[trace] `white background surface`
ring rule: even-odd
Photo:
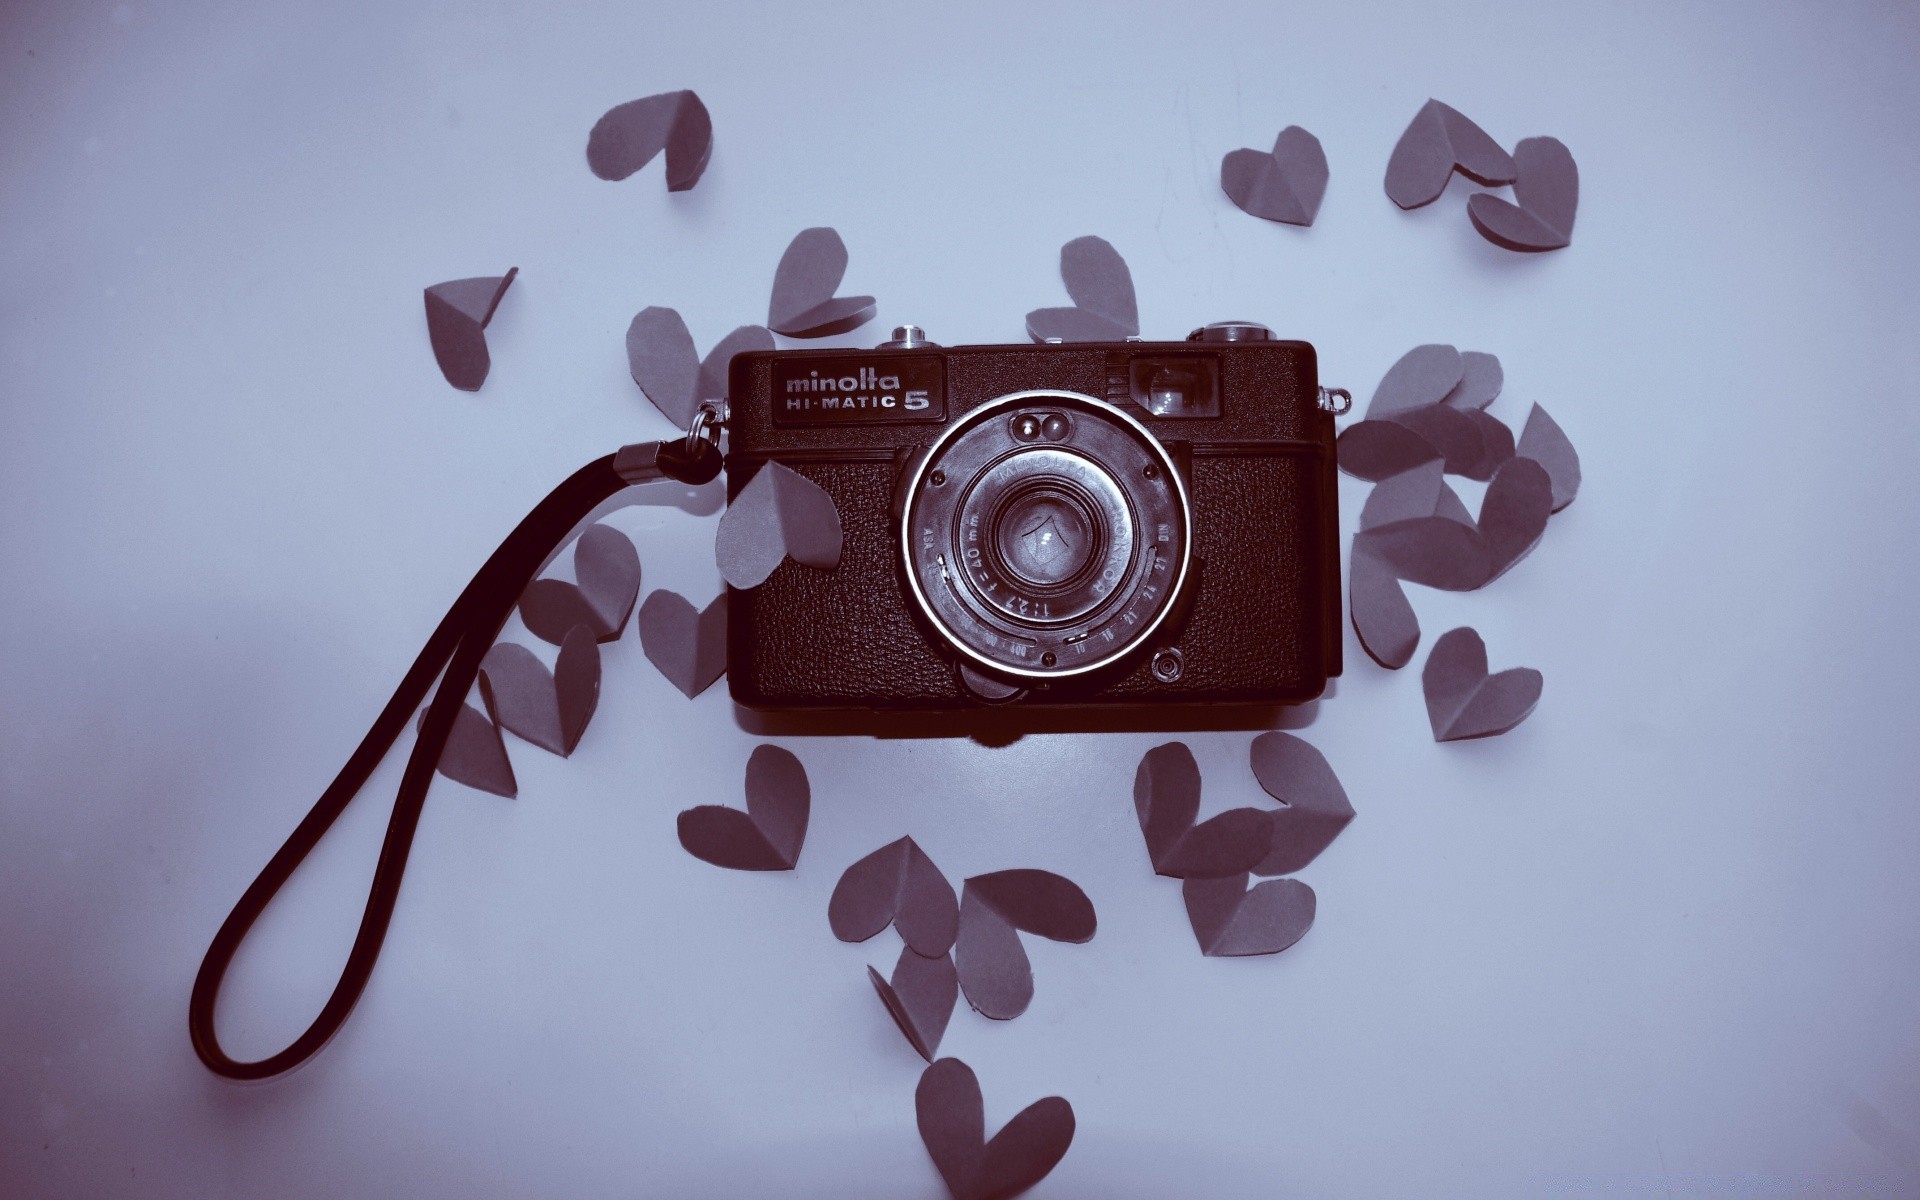
[[[912,1118],[918,1063],[865,982],[899,943],[836,943],[824,907],[844,865],[910,832],[951,876],[1038,865],[1077,879],[1099,907],[1100,935],[1083,947],[1029,940],[1039,982],[1032,1010],[1007,1025],[957,1011],[943,1047],[980,1071],[991,1128],[1041,1094],[1071,1099],[1080,1135],[1038,1197],[1920,1195],[1920,910],[1913,579],[1920,19],[1909,5],[1221,6],[1209,12],[815,5],[731,11],[630,3],[558,12],[430,3],[335,5],[297,16],[244,4],[36,5],[0,19],[0,1191],[12,1196],[939,1196]],[[1146,734],[1031,736],[999,749],[959,740],[787,739],[813,778],[813,826],[797,872],[751,877],[695,862],[673,840],[679,808],[738,798],[750,748],[721,687],[688,704],[626,639],[608,648],[600,713],[571,761],[513,742],[517,801],[436,783],[383,960],[344,1033],[291,1078],[235,1087],[195,1063],[184,1030],[189,981],[219,920],[350,750],[451,598],[511,524],[571,468],[618,445],[668,432],[627,378],[621,334],[641,306],[677,306],[702,347],[763,313],[774,262],[795,231],[837,225],[853,256],[845,290],[879,296],[881,316],[849,345],[913,319],[943,342],[1017,340],[1027,309],[1062,302],[1057,247],[1098,232],[1130,261],[1150,337],[1242,315],[1318,344],[1326,378],[1365,396],[1401,351],[1428,340],[1498,353],[1509,382],[1494,412],[1516,427],[1542,401],[1581,450],[1587,485],[1528,561],[1482,594],[1412,592],[1426,634],[1476,624],[1495,664],[1541,668],[1546,696],[1525,726],[1485,743],[1434,745],[1414,669],[1382,672],[1349,640],[1348,673],[1306,733],[1337,767],[1361,816],[1304,875],[1321,898],[1317,927],[1278,958],[1213,962],[1196,953],[1175,883],[1151,875],[1129,801]],[[1552,133],[1579,159],[1583,206],[1569,251],[1519,257],[1484,243],[1466,221],[1462,179],[1433,207],[1402,214],[1380,192],[1392,142],[1429,94],[1455,104],[1503,142]],[[220,1024],[236,1053],[265,1054],[306,1025],[344,957],[399,764],[396,756],[256,931],[231,975]],[[658,164],[618,185],[587,172],[585,133],[612,104],[678,86],[698,89],[717,127],[713,165],[692,193],[667,196]],[[1333,180],[1311,231],[1252,220],[1218,193],[1219,158],[1297,122],[1322,138]],[[489,332],[494,371],[476,396],[438,378],[420,312],[425,284],[522,267]],[[712,517],[657,503],[619,510],[654,586],[710,598]],[[1189,736],[1207,777],[1205,812],[1259,800],[1241,732]],[[1342,480],[1349,529],[1365,486]]]

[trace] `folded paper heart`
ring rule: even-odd
[[[1342,472],[1364,480],[1376,482],[1401,474],[1430,461],[1444,461],[1442,455],[1419,433],[1391,419],[1362,419],[1341,432],[1336,443],[1337,465]]]
[[[774,331],[792,338],[818,338],[849,331],[872,319],[877,307],[873,296],[836,297],[848,264],[848,252],[837,230],[827,227],[806,228],[791,241],[776,269],[769,309],[768,326]]]
[[[790,751],[764,743],[748,759],[745,782],[746,812],[715,804],[698,806],[678,814],[677,829],[680,842],[690,854],[715,865],[735,870],[772,871],[793,869],[802,851],[810,810],[810,786],[803,766]]]
[[[1026,320],[1029,334],[1035,342],[1121,341],[1139,334],[1138,311],[1130,272],[1124,260],[1108,242],[1096,236],[1083,236],[1063,245],[1060,262],[1061,276],[1075,307],[1038,309],[1028,313]]]
[[[1221,165],[1221,186],[1232,202],[1244,212],[1271,221],[1311,227],[1324,195],[1329,177],[1327,160],[1318,138],[1296,125],[1283,128],[1270,152],[1239,148],[1226,155]]]
[[[1546,471],[1551,482],[1553,512],[1557,513],[1571,503],[1577,494],[1582,479],[1578,454],[1560,427],[1543,407],[1536,404],[1531,411],[1515,451],[1517,455],[1539,463]]]
[[[1444,398],[1444,402],[1452,407],[1464,409],[1484,409],[1498,397],[1503,387],[1504,375],[1499,358],[1489,353],[1474,351],[1462,351],[1461,356],[1463,371],[1461,380]]]
[[[1443,193],[1455,169],[1484,185],[1499,186],[1515,180],[1516,161],[1474,122],[1439,100],[1429,99],[1403,132],[1390,157],[1384,180],[1386,193],[1401,209],[1412,209],[1432,202]]]
[[[1210,956],[1251,956],[1277,953],[1294,945],[1312,926],[1316,909],[1316,896],[1310,886],[1292,877],[1268,880],[1248,889],[1248,874],[1213,879],[1188,879],[1182,889],[1191,925],[1203,954]]]
[[[1271,823],[1267,812],[1251,808],[1233,809],[1195,825],[1201,790],[1201,774],[1189,748],[1178,740],[1150,749],[1137,767],[1134,791],[1136,812],[1153,866],[1158,874],[1174,878],[1217,877],[1248,871],[1267,857],[1271,846]]]
[[[650,306],[636,315],[630,324],[625,338],[631,376],[651,403],[678,429],[689,429],[701,404],[727,398],[728,368],[736,353],[776,348],[771,332],[760,326],[740,326],[724,338],[700,361],[691,335],[676,309]]]
[[[1360,514],[1359,529],[1364,530],[1416,517],[1443,515],[1470,527],[1475,522],[1451,487],[1445,482],[1443,464],[1440,460],[1430,460],[1401,473],[1383,479],[1372,488]]]
[[[1063,942],[1084,943],[1093,937],[1097,926],[1094,908],[1082,890],[1066,878],[1043,870],[1013,869],[972,877],[963,884],[954,954],[959,981],[971,1007],[989,1018],[1008,1021],[1026,1011],[1033,994],[1033,970],[1017,930]]]
[[[596,709],[601,679],[599,648],[593,630],[577,624],[563,639],[552,672],[527,647],[511,642],[499,642],[488,651],[480,666],[478,680],[486,707],[497,725],[546,750],[566,758],[577,745]]]
[[[916,1052],[929,1062],[933,1060],[958,998],[958,978],[951,954],[930,958],[918,954],[910,946],[903,946],[890,979],[882,976],[872,966],[868,967],[870,980],[885,1007]]]
[[[1452,515],[1416,515],[1362,529],[1354,538],[1354,555],[1369,554],[1388,566],[1398,579],[1450,591],[1474,591],[1504,574],[1539,542],[1551,511],[1551,483],[1544,468],[1530,460],[1516,457],[1505,462],[1489,484],[1477,523],[1464,525]]]
[[[1383,668],[1398,670],[1411,660],[1421,636],[1417,617],[1398,578],[1391,567],[1356,540],[1350,562],[1349,583],[1350,621],[1365,652]]]
[[[1447,344],[1421,344],[1404,353],[1386,372],[1371,397],[1364,417],[1369,420],[1385,418],[1399,412],[1421,409],[1444,402],[1463,382],[1466,366],[1464,358],[1454,346]]]
[[[1508,250],[1532,252],[1553,250],[1569,246],[1578,204],[1578,169],[1569,151],[1558,140],[1548,137],[1526,138],[1516,145],[1513,157],[1517,169],[1512,188],[1517,204],[1487,192],[1469,197],[1468,212],[1472,224],[1486,239]]]
[[[575,625],[587,625],[601,643],[618,639],[632,610],[641,580],[641,566],[633,543],[623,532],[603,524],[595,524],[583,532],[575,544],[573,558],[576,582],[543,578],[530,583],[519,601],[519,613],[530,633],[558,646]]]
[[[499,729],[487,715],[470,704],[463,704],[456,716],[436,767],[439,773],[459,783],[506,798],[513,798],[517,793],[517,785]],[[424,722],[424,708],[419,719]]]
[[[666,152],[666,180],[670,193],[693,188],[705,170],[712,151],[712,125],[708,110],[693,91],[683,90],[649,96],[613,107],[598,120],[590,132],[586,155],[593,174],[605,180],[622,180],[644,168],[663,148]]]
[[[779,462],[766,462],[731,500],[719,524],[715,544],[716,562],[722,576],[733,588],[748,589],[759,586],[787,558],[817,569],[831,569],[839,563],[843,540],[839,514],[832,497],[820,487]]]
[[[954,891],[940,871],[910,837],[903,837],[873,852],[847,868],[835,886],[829,902],[829,923],[835,936],[845,942],[862,942],[893,924],[909,947],[925,957],[942,957],[952,948],[957,933],[958,903]]]
[[[1485,645],[1478,632],[1469,627],[1459,627],[1441,636],[1434,645],[1423,672],[1423,689],[1435,741],[1449,741],[1485,737],[1504,733],[1526,719],[1537,703],[1544,687],[1541,672],[1530,668],[1512,668],[1490,676]]]
[[[434,284],[424,291],[429,338],[440,370],[450,384],[461,390],[478,391],[490,371],[490,356],[484,332],[505,293],[517,275],[517,266],[500,277],[475,277]]]
[[[663,589],[652,592],[640,608],[637,621],[642,650],[663,676],[690,699],[699,695],[726,671],[726,594],[721,592],[704,610],[697,610],[680,595]]]
[[[1357,815],[1335,773],[1317,747],[1287,732],[1271,731],[1254,738],[1249,749],[1251,771],[1263,789],[1285,807],[1271,813],[1272,844],[1268,854],[1252,871],[1264,876],[1292,874],[1308,866]]]
[[[985,1136],[984,1101],[973,1070],[959,1059],[943,1058],[931,1063],[922,1074],[915,1095],[917,1124],[923,1141],[953,1200],[1009,1200],[1043,1180],[1067,1153],[1076,1131],[1072,1106],[1060,1096],[1045,1097],[1024,1108],[989,1140]]]

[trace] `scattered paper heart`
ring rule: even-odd
[[[1399,579],[1449,591],[1471,591],[1483,585],[1492,576],[1491,550],[1477,527],[1464,526],[1454,519],[1435,515],[1404,520],[1362,531],[1354,537],[1354,555],[1371,554],[1387,565]]]
[[[552,644],[560,644],[575,625],[587,625],[601,642],[613,641],[621,635],[634,604],[641,581],[641,564],[631,540],[617,528],[597,523],[584,531],[576,542],[573,555],[576,582],[546,578],[530,582],[519,602],[519,613],[530,633]]]
[[[1441,636],[1434,645],[1423,671],[1423,689],[1435,741],[1448,741],[1485,737],[1504,733],[1526,719],[1536,705],[1544,687],[1541,672],[1530,668],[1512,668],[1490,676],[1485,645],[1478,632],[1469,627],[1460,627]]]
[[[1579,184],[1577,167],[1567,147],[1552,137],[1522,139],[1514,149],[1516,174],[1512,181],[1516,204],[1491,193],[1477,193],[1468,199],[1468,214],[1473,225],[1487,240],[1512,251],[1541,252],[1569,246],[1578,204]]]
[[[748,589],[759,586],[787,558],[819,570],[837,567],[842,549],[842,526],[833,498],[816,484],[778,462],[767,461],[730,502],[720,522],[715,542],[716,562],[723,578],[735,588]]]
[[[958,1059],[944,1058],[933,1062],[922,1074],[915,1095],[917,1123],[926,1148],[954,1200],[1010,1200],[1043,1180],[1066,1155],[1076,1131],[1072,1106],[1060,1096],[1045,1097],[1026,1107],[989,1140],[985,1136],[984,1101],[973,1069]]]
[[[1581,480],[1580,462],[1576,451],[1560,427],[1543,407],[1536,404],[1531,411],[1514,453],[1539,463],[1547,472],[1552,484],[1553,504],[1552,511],[1557,513],[1569,505],[1577,495]]]
[[[1410,661],[1421,636],[1417,618],[1398,578],[1387,564],[1356,541],[1350,561],[1349,595],[1351,623],[1365,652],[1382,667],[1397,670]]]
[[[1265,811],[1249,808],[1232,809],[1196,825],[1201,789],[1201,775],[1189,747],[1177,740],[1150,749],[1137,767],[1134,791],[1136,814],[1156,873],[1173,878],[1216,877],[1247,871],[1266,857],[1271,847],[1271,824]]]
[[[1432,202],[1443,193],[1455,169],[1484,185],[1497,186],[1515,181],[1516,161],[1474,122],[1444,103],[1430,98],[1410,123],[1394,147],[1385,175],[1385,191],[1401,209],[1412,209]]]
[[[689,429],[701,403],[726,399],[728,381],[727,368],[736,354],[752,350],[771,350],[776,347],[771,333],[762,326],[740,326],[720,341],[703,360],[698,359],[694,341],[679,313],[672,308],[648,307],[635,316],[628,329],[626,343],[631,376],[647,398],[679,429]]]
[[[911,949],[925,957],[944,957],[953,946],[958,924],[958,900],[946,878],[910,837],[903,837],[869,854],[846,869],[836,885],[829,901],[829,923],[836,937],[849,943],[868,940],[892,923]]]
[[[836,297],[848,264],[848,252],[838,232],[830,227],[816,227],[803,230],[791,241],[776,269],[769,309],[768,326],[774,331],[792,338],[818,338],[849,331],[873,319],[877,306],[873,296]]]
[[[1480,586],[1492,582],[1532,551],[1545,531],[1553,503],[1552,482],[1544,467],[1530,459],[1514,457],[1504,463],[1490,482],[1483,499],[1478,528],[1488,546],[1489,566],[1487,578]]]
[[[710,115],[698,96],[688,89],[654,95],[617,105],[600,117],[590,132],[586,155],[592,172],[601,179],[620,181],[644,168],[663,148],[666,152],[666,179],[669,192],[689,190],[698,182],[710,159],[713,139]]]
[[[737,870],[760,871],[791,870],[802,852],[810,809],[810,788],[803,765],[790,751],[764,743],[749,758],[745,776],[746,812],[719,805],[701,805],[678,814],[677,829],[680,842],[689,853],[714,865]]]
[[[1464,409],[1484,409],[1498,397],[1503,387],[1504,377],[1502,365],[1497,357],[1489,353],[1465,350],[1461,355],[1463,370],[1461,381],[1445,396],[1444,402],[1453,407]]]
[[[1271,879],[1247,889],[1248,874],[1215,879],[1188,879],[1182,886],[1191,925],[1204,955],[1217,957],[1263,955],[1281,952],[1296,943],[1312,926],[1316,909],[1316,896],[1310,886],[1294,878]]]
[[[1075,307],[1038,309],[1027,314],[1027,329],[1033,341],[1094,342],[1121,341],[1139,334],[1139,321],[1133,284],[1128,266],[1111,244],[1096,236],[1083,236],[1066,243],[1061,250],[1060,268],[1063,281]]]
[[[689,601],[675,593],[662,589],[652,592],[640,607],[637,622],[643,652],[665,678],[690,699],[699,695],[726,671],[726,593],[721,593],[703,610],[695,610]]]
[[[1305,868],[1340,834],[1356,814],[1336,774],[1316,747],[1291,733],[1271,731],[1254,738],[1249,749],[1251,770],[1263,789],[1285,807],[1271,813],[1272,845],[1268,855],[1252,871],[1263,876],[1288,875]]]
[[[505,293],[517,275],[517,266],[500,277],[476,277],[445,282],[427,287],[424,292],[429,338],[440,370],[450,384],[461,390],[478,391],[490,371],[490,356],[484,332]]]
[[[1299,126],[1288,126],[1280,132],[1271,152],[1237,148],[1226,155],[1221,166],[1221,187],[1236,206],[1253,216],[1275,222],[1311,227],[1324,195],[1329,177],[1328,163],[1318,138]]]
[[[1362,419],[1339,434],[1336,445],[1338,469],[1352,476],[1375,482],[1403,473],[1430,461],[1443,460],[1443,455],[1416,432],[1392,419]]]
[[[954,955],[959,981],[971,1007],[989,1018],[1007,1021],[1026,1011],[1033,994],[1033,975],[1030,961],[1015,931],[1022,931],[1058,941],[1083,943],[1095,936],[1096,918],[1092,904],[1079,887],[1063,877],[1040,869],[1014,869],[968,878],[963,885]]]
[[[903,946],[890,980],[869,965],[870,981],[891,1016],[914,1049],[928,1062],[933,1060],[958,998],[958,979],[951,954],[930,958],[918,954],[911,947]]]
[[[563,639],[552,672],[527,647],[511,642],[499,642],[488,651],[480,666],[478,680],[485,705],[497,725],[542,748],[566,758],[577,745],[596,709],[601,679],[600,655],[594,631],[584,625],[576,625]]]
[[[464,704],[456,715],[437,765],[439,773],[459,783],[506,798],[513,798],[517,793],[517,785],[499,729],[487,715],[469,704]]]
[[[1365,418],[1369,420],[1388,417],[1396,413],[1426,408],[1445,401],[1464,380],[1465,361],[1454,346],[1446,344],[1424,344],[1416,346],[1401,356],[1385,373],[1370,399]]]

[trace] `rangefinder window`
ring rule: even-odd
[[[1222,415],[1217,363],[1211,355],[1173,355],[1136,358],[1129,364],[1132,400],[1155,416],[1167,418],[1213,418]]]

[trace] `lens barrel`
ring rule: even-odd
[[[938,635],[972,665],[1028,680],[1074,676],[1111,664],[1142,643],[1161,624],[1188,571],[1191,537],[1189,501],[1179,474],[1164,448],[1138,421],[1111,405],[1077,393],[1041,391],[1011,394],[974,409],[943,431],[908,481],[900,533],[909,596]]]

